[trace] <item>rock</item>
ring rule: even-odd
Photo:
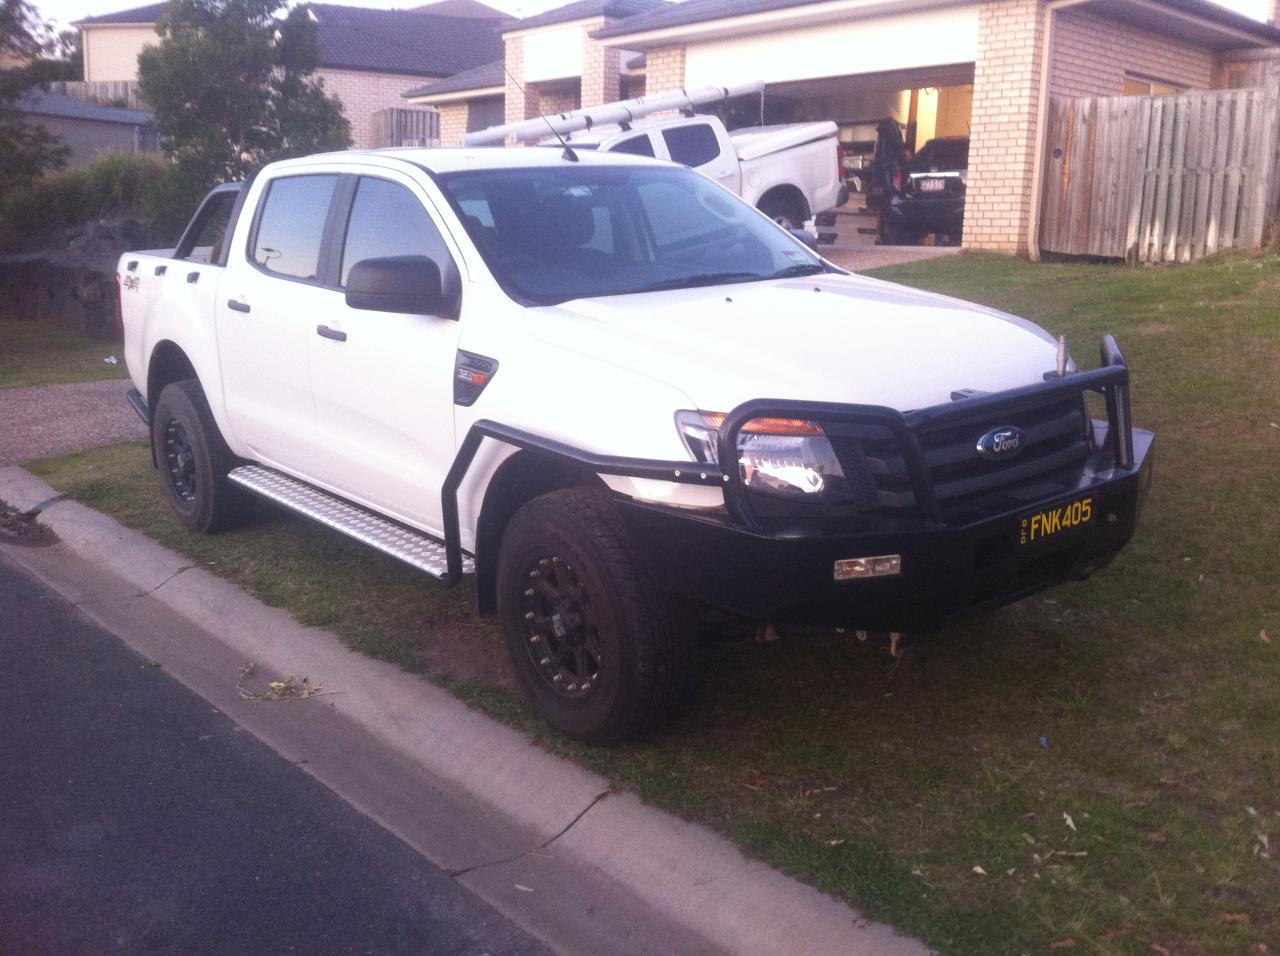
[[[155,245],[142,224],[133,219],[91,221],[63,232],[58,250],[0,257],[0,313],[17,320],[43,322],[84,333],[103,340],[119,340],[120,332],[116,311],[115,268],[121,253]]]

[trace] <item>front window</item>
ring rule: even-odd
[[[542,306],[578,298],[625,294],[735,282],[751,282],[827,271],[818,256],[724,189],[693,171],[667,167],[566,165],[562,167],[482,170],[444,174],[439,180],[499,283],[517,299]]]

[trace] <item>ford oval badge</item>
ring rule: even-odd
[[[1013,457],[1020,453],[1027,443],[1027,435],[1021,430],[1010,425],[991,430],[982,436],[976,444],[976,452],[983,458],[990,460],[1002,460]]]

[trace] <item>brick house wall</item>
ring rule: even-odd
[[[620,99],[621,50],[608,48],[600,41],[593,39],[589,34],[617,22],[610,18],[600,18],[583,25],[583,68],[580,99],[582,107],[597,106]]]
[[[978,46],[975,68],[968,181],[963,243],[967,248],[1015,254],[1025,252],[1030,218],[1039,93],[1046,14],[1040,0],[985,0],[980,7]]]
[[[325,92],[339,99],[342,103],[344,113],[350,124],[354,148],[370,148],[374,145],[372,117],[374,113],[387,108],[405,108],[407,104],[401,94],[424,84],[424,77],[395,74],[376,74],[347,70],[323,68],[316,71],[316,76],[323,79]]]
[[[1122,94],[1126,72],[1191,89],[1208,89],[1214,85],[1215,57],[1211,51],[1082,10],[1067,9],[1055,14],[1050,90],[1055,95],[1082,96],[1109,96]]]
[[[537,108],[545,115],[549,116],[555,114],[576,110],[586,104],[583,100],[582,95],[576,86],[561,87],[547,91],[539,91],[536,95]],[[585,76],[582,83],[585,87]]]
[[[442,146],[461,146],[462,137],[467,131],[467,126],[469,115],[469,104],[465,101],[457,103],[441,104],[438,108],[440,115],[440,134]]]
[[[516,84],[515,77],[523,78],[525,73],[524,56],[524,37],[505,37],[505,124],[511,124],[537,117],[538,105],[536,91],[526,84],[523,90]]]
[[[685,66],[686,58],[684,46],[669,46],[649,49],[646,54],[645,89],[655,92],[683,89],[685,84]]]

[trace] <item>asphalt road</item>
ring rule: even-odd
[[[170,677],[143,659],[0,555],[0,954],[247,956],[258,954],[542,954],[545,949],[460,885]]]

